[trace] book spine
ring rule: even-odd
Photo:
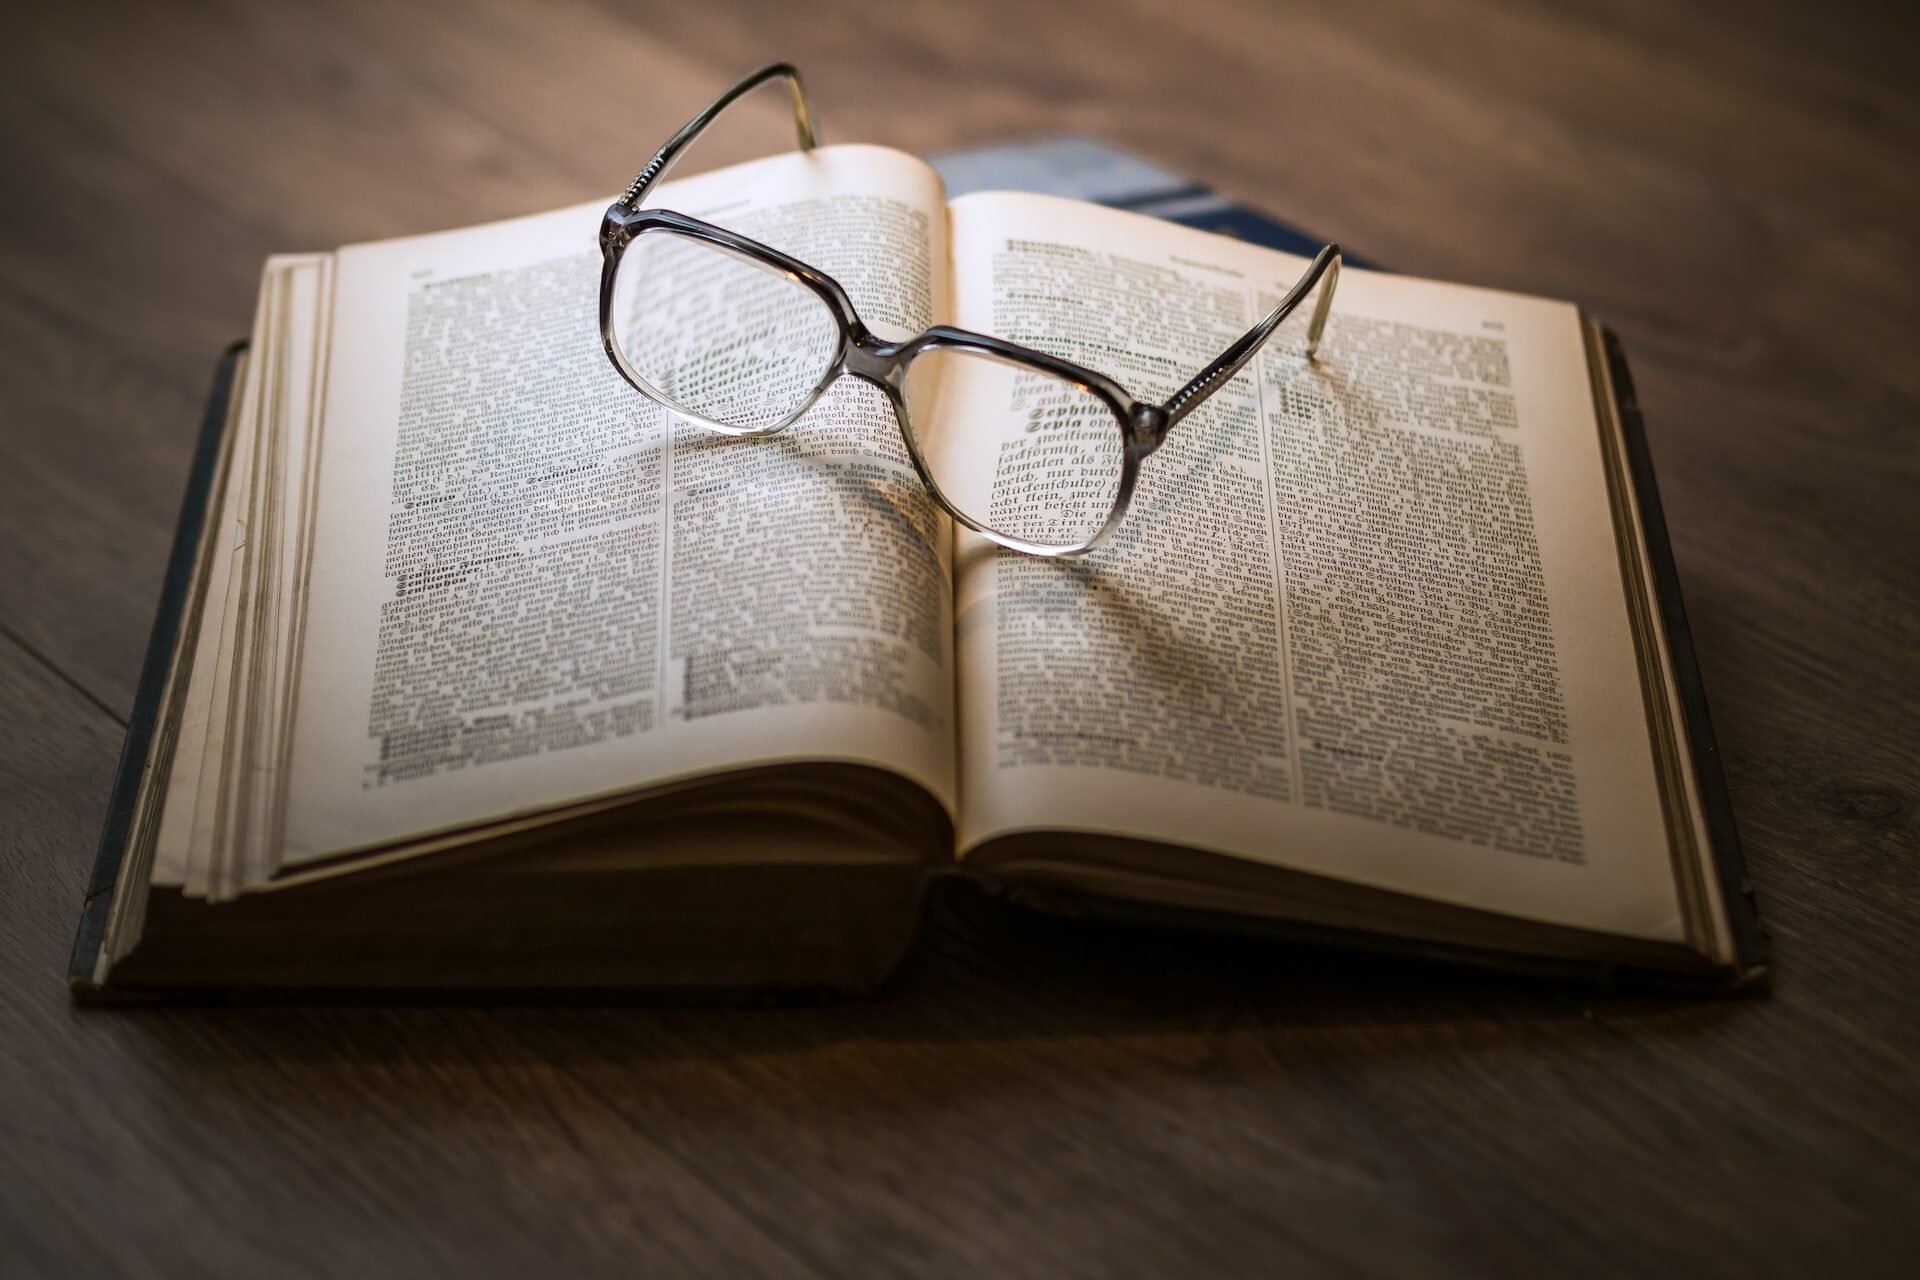
[[[205,406],[167,566],[69,964],[69,984],[79,993],[91,992],[97,985],[96,970],[115,890],[128,849],[132,823],[155,734],[163,695],[179,635],[205,521],[236,371],[245,341],[230,345],[219,360]]]

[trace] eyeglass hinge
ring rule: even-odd
[[[1130,425],[1138,455],[1143,458],[1155,451],[1164,440],[1170,428],[1171,418],[1166,408],[1155,404],[1139,403],[1134,406]]]

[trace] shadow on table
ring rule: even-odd
[[[413,1065],[638,1066],[821,1055],[846,1063],[862,1058],[968,1057],[1025,1046],[1049,1054],[1072,1042],[1196,1060],[1253,1053],[1264,1061],[1310,1043],[1401,1055],[1507,1045],[1605,1026],[1706,1029],[1746,1003],[1610,993],[1594,987],[1262,938],[1127,926],[1040,914],[1009,904],[964,881],[937,881],[914,946],[887,984],[867,997],[718,1007],[609,997],[560,1004],[435,997],[136,1010],[107,1016],[123,1020],[149,1053],[177,1067],[227,1069],[232,1052],[289,1066]]]

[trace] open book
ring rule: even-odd
[[[1359,270],[1346,274],[1318,361],[1304,360],[1297,320],[1149,459],[1126,524],[1083,560],[1047,560],[999,550],[942,517],[916,478],[884,398],[845,378],[782,437],[735,440],[677,420],[623,383],[598,345],[598,203],[505,223],[268,261],[253,331],[210,443],[203,517],[185,546],[137,790],[83,923],[74,981],[85,993],[264,987],[868,988],[908,944],[930,875],[973,875],[1039,908],[1291,932],[1571,971],[1738,983],[1762,971],[1632,404],[1604,331],[1571,304]],[[839,145],[675,181],[651,201],[741,231],[835,275],[876,330],[948,323],[1020,341],[1114,375],[1138,397],[1163,399],[1269,307],[1306,265],[1301,258],[1075,200],[989,191],[950,200],[932,167],[891,149]],[[943,384],[934,413],[991,414],[979,395]]]

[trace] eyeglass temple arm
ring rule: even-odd
[[[1306,350],[1309,361],[1316,357],[1339,279],[1341,251],[1337,244],[1326,244],[1282,301],[1265,317],[1180,390],[1165,404],[1168,430],[1234,376],[1324,277],[1325,282],[1309,323]]]
[[[647,188],[664,177],[684,150],[727,108],[737,100],[769,80],[782,77],[787,81],[794,114],[799,147],[803,152],[812,150],[817,144],[817,134],[799,72],[792,64],[781,62],[763,67],[738,81],[680,129],[654,156],[628,187],[618,203],[629,210],[637,207]]]

